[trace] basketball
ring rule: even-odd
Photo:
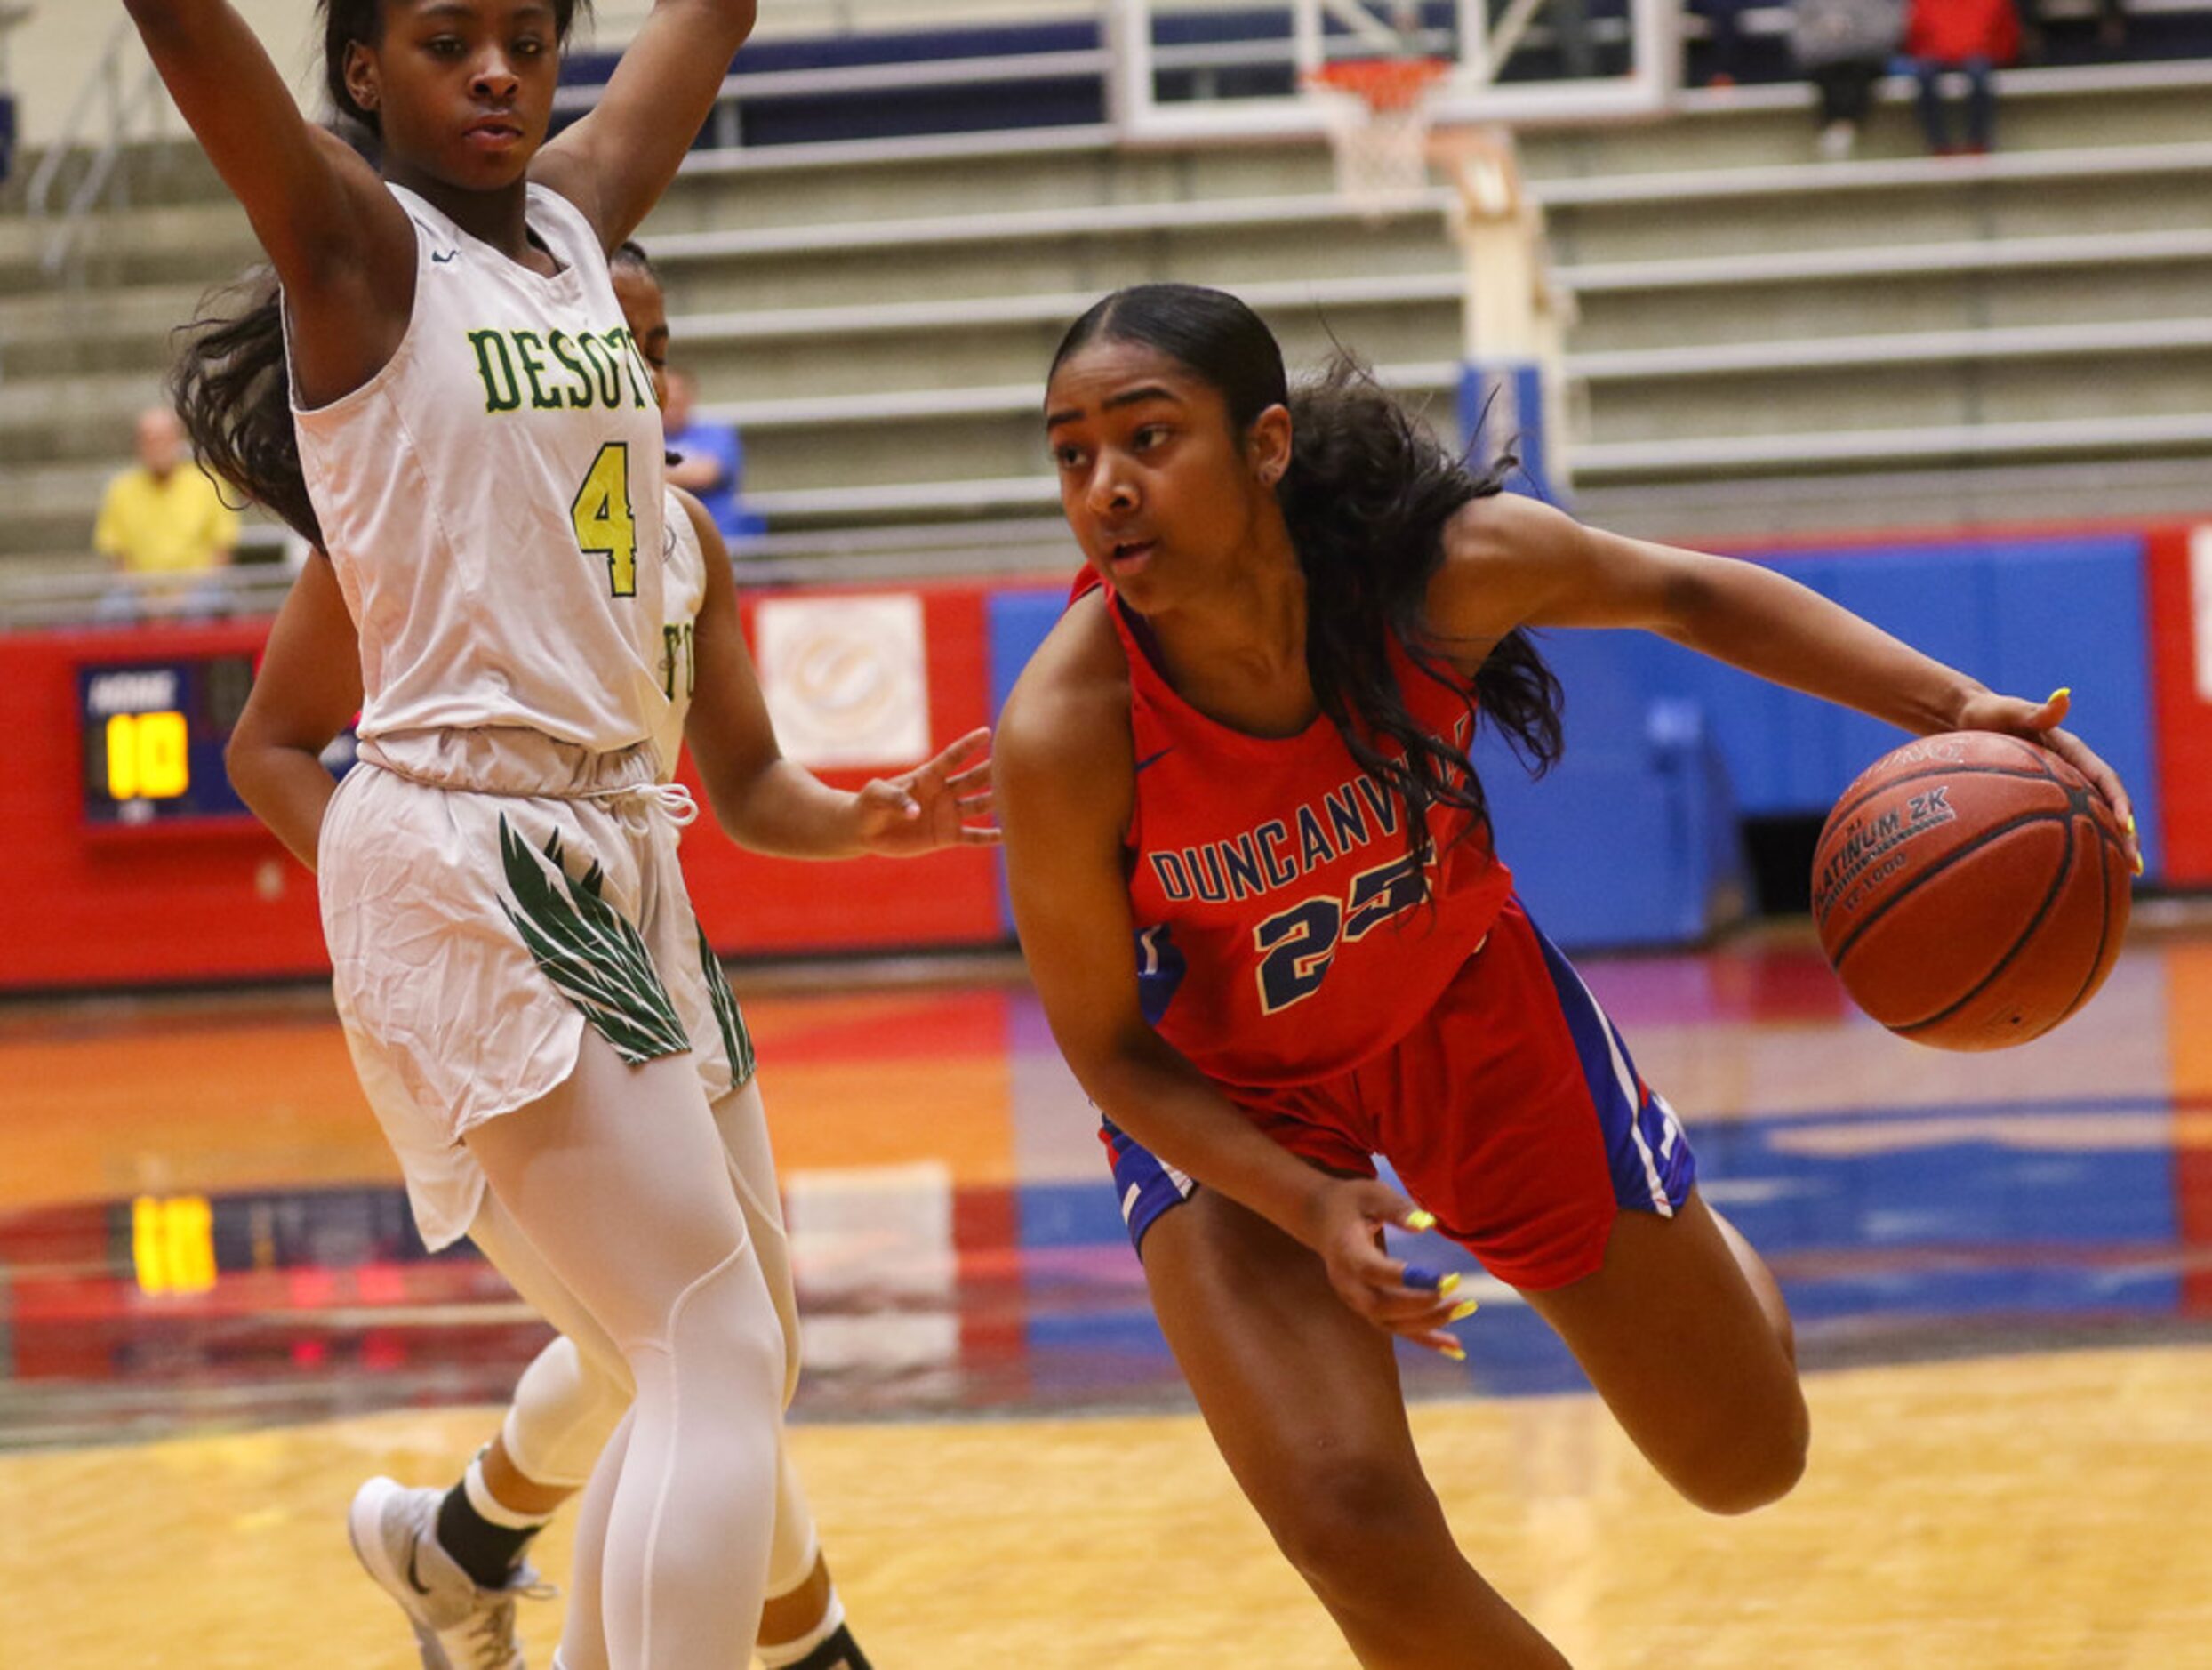
[[[1925,737],[1880,758],[1849,786],[1827,818],[1815,855],[1812,904],[1823,950],[1853,1000],[1877,1022],[1912,1040],[1957,1051],[2002,1048],[2040,1036],[2087,1003],[2112,968],[2129,915],[2132,869],[2123,834],[2104,799],[2080,774],[2054,753],[2020,738],[1984,731]]]

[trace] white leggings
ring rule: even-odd
[[[584,1485],[633,1398],[632,1380],[620,1351],[588,1315],[558,1313],[567,1297],[495,1200],[488,1194],[470,1235],[522,1296],[563,1330],[525,1369],[501,1425],[507,1456],[525,1476],[542,1485],[576,1489]],[[761,1094],[756,1078],[711,1104],[752,1242],[781,1328],[786,1360],[784,1401],[787,1407],[797,1384],[800,1358],[799,1328],[789,1246]],[[776,1508],[765,1593],[771,1599],[795,1591],[810,1577],[820,1553],[819,1534],[795,1468],[786,1453],[779,1460]],[[565,1663],[582,1670],[586,1661],[572,1650]]]
[[[576,1327],[611,1345],[637,1391],[632,1409],[597,1465],[586,1497],[564,1662],[630,1670],[746,1665],[764,1600],[774,1507],[785,1367],[782,1333],[750,1240],[719,1131],[687,1056],[629,1067],[597,1033],[586,1029],[571,1079],[540,1101],[470,1128],[465,1140],[487,1176],[499,1224],[483,1244],[497,1267],[522,1287],[500,1254],[527,1247],[531,1300],[563,1328]]]

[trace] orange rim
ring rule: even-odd
[[[1305,76],[1308,84],[1352,94],[1377,111],[1409,109],[1449,68],[1447,60],[1428,58],[1368,58],[1338,60],[1325,64]]]

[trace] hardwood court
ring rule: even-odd
[[[1586,1397],[1423,1405],[1416,1420],[1425,1457],[1465,1547],[1583,1666],[1859,1670],[1872,1666],[2178,1670],[2212,1658],[2212,1348],[2079,1352],[1815,1376],[1815,1463],[1796,1497],[1745,1521],[1714,1521],[1676,1503]],[[1351,1662],[1232,1489],[1194,1417],[801,1426],[794,1434],[851,1609],[879,1664],[923,1670],[1020,1666],[1082,1670],[1229,1664],[1333,1670]],[[0,1457],[0,1591],[9,1666],[288,1666],[302,1661],[395,1670],[415,1662],[396,1616],[351,1565],[338,1511],[359,1477],[381,1468],[432,1479],[489,1430],[493,1410],[381,1416],[255,1434]],[[549,1663],[559,1607],[525,1609],[533,1663]],[[566,1521],[544,1539],[548,1567],[566,1570]]]
[[[1767,1249],[1799,1310],[1816,1430],[1810,1474],[1784,1505],[1737,1521],[1700,1516],[1655,1481],[1525,1311],[1495,1291],[1468,1329],[1468,1376],[1409,1361],[1423,1454],[1470,1555],[1587,1670],[1648,1666],[2115,1670],[2212,1666],[2212,934],[2150,923],[2098,1005],[2052,1040],[2000,1057],[1945,1057],[1895,1043],[1844,1012],[1799,938],[1756,936],[1702,956],[1591,962],[1591,980],[1693,1129],[1711,1193]],[[341,1510],[368,1473],[440,1482],[492,1429],[494,1399],[542,1337],[469,1258],[424,1261],[400,1243],[389,1161],[358,1104],[321,999],[289,996],[0,1010],[0,1666],[413,1665],[400,1620],[350,1562]],[[1235,1492],[1158,1348],[1081,1107],[1018,984],[984,984],[835,993],[748,992],[791,1206],[813,1369],[793,1434],[852,1612],[884,1669],[1349,1665],[1332,1632]],[[197,1291],[132,1240],[133,1196],[207,1206],[211,1286]],[[525,1608],[533,1664],[548,1664],[559,1608]],[[565,1577],[567,1521],[543,1539],[542,1564]]]

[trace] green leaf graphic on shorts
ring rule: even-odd
[[[543,848],[551,873],[502,815],[500,823],[502,865],[515,905],[501,905],[540,967],[627,1062],[634,1064],[685,1052],[691,1045],[640,935],[629,922],[601,898],[604,872],[596,862],[580,880],[567,880],[560,834],[556,831]]]
[[[757,1067],[753,1043],[719,959],[712,950],[701,926],[699,929],[699,948],[709,996],[732,1067],[733,1086],[741,1087],[751,1079]]]

